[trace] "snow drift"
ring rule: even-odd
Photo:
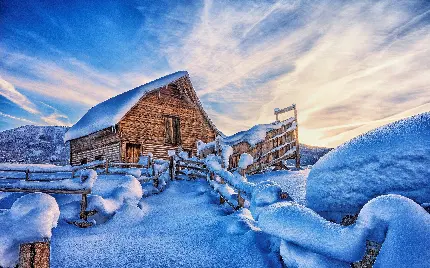
[[[285,264],[289,267],[349,267],[349,263],[360,260],[363,256],[365,251],[366,240],[374,240],[383,244],[373,267],[430,267],[430,251],[428,247],[428,239],[430,235],[430,215],[419,205],[407,198],[397,195],[392,194],[377,197],[371,200],[362,208],[355,224],[346,227],[327,221],[310,209],[295,203],[284,202],[271,205],[259,215],[258,226],[265,232],[283,239],[281,251]]]
[[[419,115],[395,122],[366,133],[340,146],[323,157],[315,164],[308,177],[306,195],[308,207],[320,213],[328,212],[356,214],[366,202],[375,197],[383,194],[394,193],[405,196],[420,204],[430,202],[430,112]]]
[[[51,239],[51,229],[57,226],[58,219],[60,214],[59,208],[54,198],[46,194],[40,193],[31,193],[23,196],[16,200],[10,209],[0,214],[0,267],[12,267],[18,262],[19,246],[21,243],[41,241],[45,238]]]

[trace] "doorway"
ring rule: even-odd
[[[136,163],[139,161],[139,157],[141,153],[141,144],[127,143],[126,144],[126,162],[129,163]]]

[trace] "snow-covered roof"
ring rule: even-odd
[[[89,110],[80,120],[67,131],[64,137],[64,141],[67,141],[82,137],[101,130],[112,126],[118,123],[135,104],[145,95],[159,88],[167,85],[179,79],[180,78],[188,75],[187,71],[178,71],[133,89],[120,94],[96,105]]]

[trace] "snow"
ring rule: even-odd
[[[33,193],[22,196],[14,202],[11,208],[0,213],[0,267],[13,267],[18,262],[19,244],[23,243],[39,241],[51,238],[51,229],[57,226],[57,223],[60,213],[58,206],[54,198],[46,194],[40,193]]]
[[[290,202],[277,203],[270,206],[260,213],[258,220],[258,225],[263,231],[280,238],[284,240],[281,249],[281,254],[286,264],[298,267],[338,267],[346,266],[352,262],[360,260],[363,256],[365,251],[366,239],[383,243],[374,267],[429,267],[430,250],[427,248],[430,235],[430,215],[419,205],[407,198],[399,195],[390,194],[377,197],[371,200],[362,208],[355,224],[346,227],[326,220],[310,209],[296,203]]]
[[[119,176],[114,176],[110,175],[108,176],[101,176],[99,183],[97,183],[93,189],[92,193],[88,198],[88,210],[97,210],[96,218],[103,222],[126,204],[137,206],[143,194],[141,185],[137,179],[131,175]]]
[[[408,197],[420,204],[430,202],[430,112],[412,117],[389,124],[360,136],[340,146],[323,157],[313,166],[307,181],[307,201],[309,207],[320,213],[335,213],[356,214],[366,202],[374,197],[384,194],[395,193]]]
[[[261,174],[255,174],[247,177],[248,181],[256,184],[263,181],[272,181],[281,187],[282,191],[287,193],[294,201],[302,205],[306,205],[306,182],[308,175],[310,171],[308,168],[303,170],[297,170],[292,171],[288,170],[283,170],[268,172]]]
[[[54,230],[51,242],[51,267],[229,267],[281,267],[279,259],[270,257],[266,249],[260,246],[261,232],[257,233],[251,230],[247,230],[245,225],[230,227],[239,217],[246,218],[252,223],[249,213],[227,215],[224,207],[218,205],[219,198],[211,194],[207,181],[199,180],[194,181],[173,181],[163,193],[146,198],[140,202],[138,207],[126,205],[115,214],[112,219],[101,225],[85,229],[80,229],[70,225],[62,224]]]
[[[223,142],[227,145],[233,146],[242,142],[247,142],[252,147],[262,141],[266,138],[266,133],[274,129],[278,129],[285,125],[293,122],[292,126],[287,130],[292,130],[296,128],[296,125],[293,117],[286,120],[269,124],[264,124],[256,125],[249,129],[248,130],[239,132],[231,136],[225,137],[223,138]]]
[[[109,99],[93,107],[74,125],[67,131],[64,137],[64,141],[69,141],[77,138],[82,137],[106,128],[111,127],[118,123],[129,110],[144,96],[150,93],[179,79],[180,78],[188,75],[187,71],[180,71],[168,75],[131,90],[125,92]]]
[[[238,167],[244,170],[250,165],[252,165],[254,160],[252,156],[250,154],[246,153],[242,153],[240,157],[239,164],[238,162]]]
[[[81,172],[81,178],[66,179],[51,181],[35,181],[13,180],[4,180],[0,181],[2,188],[7,189],[13,189],[17,188],[37,190],[65,190],[82,191],[86,190],[91,189],[95,182],[97,178],[97,173],[93,170],[85,170]],[[83,183],[82,181],[82,177],[88,177]]]

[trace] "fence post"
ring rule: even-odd
[[[21,244],[19,248],[19,266],[17,267],[24,268],[34,268],[32,267],[49,268],[50,266],[50,244],[49,240],[44,242],[37,242]]]
[[[106,159],[105,166],[105,173],[108,174],[109,172],[108,168],[109,170],[109,159]]]
[[[87,204],[87,194],[82,194],[81,205],[80,203],[81,207],[80,214],[80,219],[87,221],[87,216],[86,212]]]
[[[174,160],[173,156],[170,156],[169,169],[170,177],[172,182],[174,179]]]
[[[244,200],[245,202],[244,198],[241,197],[241,192],[239,189],[237,197],[238,204],[238,208],[243,208],[244,206]]]
[[[71,178],[73,179],[75,174],[75,170],[73,169],[72,168]]]
[[[25,174],[26,177],[25,178],[26,181],[30,180],[29,179],[29,169],[26,169]]]

